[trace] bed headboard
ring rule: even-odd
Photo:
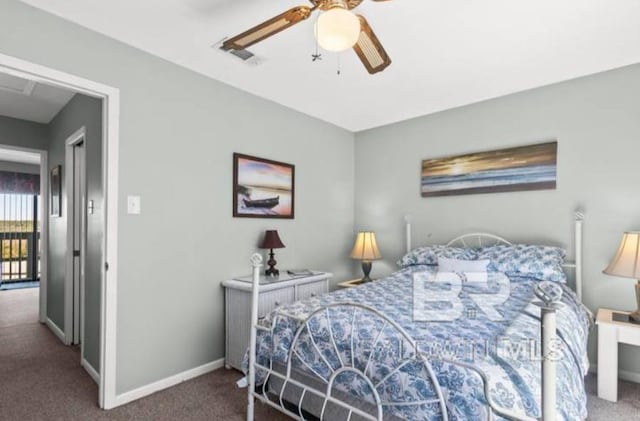
[[[512,245],[512,243],[505,239],[501,237],[492,234],[484,233],[471,233],[469,234],[465,234],[455,238],[447,243],[447,246],[454,247],[481,247],[494,245],[501,244]]]
[[[575,262],[565,262],[564,267],[575,269],[575,290],[578,297],[582,302],[582,237],[584,213],[579,210],[574,212],[574,250]],[[511,242],[499,236],[486,233],[472,233],[459,236],[448,242],[446,246],[479,247],[500,244],[506,244],[510,246]],[[406,253],[412,250],[412,234],[411,219],[410,215],[405,215]]]

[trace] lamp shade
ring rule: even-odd
[[[282,242],[278,234],[277,230],[267,230],[264,237],[263,241],[260,246],[260,248],[265,249],[270,249],[285,248],[285,246]]]
[[[356,240],[353,249],[351,253],[351,258],[359,260],[373,260],[380,259],[381,257],[374,232],[358,232]]]
[[[605,274],[622,277],[640,279],[640,232],[625,232],[616,254],[607,268],[603,271]]]
[[[344,51],[353,47],[358,40],[361,32],[361,24],[359,18],[352,12],[341,7],[334,7],[319,15],[316,26],[316,38],[320,46],[327,51],[338,52]]]

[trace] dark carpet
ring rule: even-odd
[[[38,322],[38,289],[0,291],[0,421],[77,420],[214,420],[237,421],[245,419],[246,403],[246,389],[239,389],[234,383],[243,376],[238,371],[221,369],[124,406],[108,411],[101,410],[97,405],[98,387],[80,365],[80,348],[64,346],[47,327]],[[282,420],[289,419],[275,411],[258,403],[256,414],[256,420]]]
[[[39,300],[39,288],[31,288],[29,289],[24,289],[0,291],[0,329],[13,326],[32,324],[38,322]]]
[[[45,326],[37,323],[38,301],[38,290],[22,290],[0,291],[0,421],[77,420],[137,420],[144,421],[211,420],[240,421],[245,419],[246,409],[246,389],[239,389],[234,383],[243,376],[238,371],[222,369],[186,382],[124,406],[108,411],[100,410],[97,405],[98,387],[80,365],[80,356],[78,348],[64,346]],[[587,389],[589,393],[589,420],[640,420],[640,384],[620,382],[618,404],[613,404],[596,397],[596,377],[590,374],[587,379]],[[288,420],[285,416],[270,408],[257,403],[256,420]]]

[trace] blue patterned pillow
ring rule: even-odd
[[[434,245],[430,246],[420,247],[412,250],[396,262],[398,266],[405,267],[415,265],[438,265],[438,257],[442,257],[451,259],[470,260],[475,260],[477,256],[477,251],[472,248],[467,248],[449,247],[442,245]]]
[[[524,276],[542,280],[558,282],[566,282],[566,276],[562,268],[566,252],[562,249],[556,247],[518,244],[516,245],[497,245],[481,248],[478,253],[478,259],[487,259],[492,260],[488,270],[502,272],[510,276]]]

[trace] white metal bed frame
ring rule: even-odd
[[[247,421],[253,421],[256,399],[296,419],[305,420],[303,405],[306,396],[314,396],[322,401],[320,420],[324,419],[327,405],[331,404],[348,412],[345,420],[350,421],[354,415],[366,420],[381,421],[384,416],[384,407],[406,405],[438,404],[444,421],[448,420],[446,400],[428,359],[419,351],[416,343],[399,325],[382,313],[371,307],[356,303],[336,303],[320,308],[303,320],[291,343],[285,373],[275,370],[271,359],[268,367],[256,362],[256,342],[258,330],[269,332],[272,330],[258,324],[258,294],[262,257],[256,253],[250,258],[253,269],[253,284],[249,360]],[[356,369],[354,361],[343,361],[331,331],[330,333],[333,347],[340,361],[340,367],[333,367],[325,358],[313,339],[309,325],[317,318],[326,317],[330,331],[331,321],[330,311],[333,307],[353,311],[351,330],[353,332],[357,312],[367,312],[384,323],[373,344],[364,370]],[[551,353],[551,344],[556,335],[556,312],[562,289],[556,286],[559,291],[548,294],[540,288],[535,291],[540,301],[535,303],[541,307],[542,373],[542,421],[556,421],[556,360],[548,357]],[[438,397],[429,401],[407,402],[383,402],[375,388],[404,366],[413,361],[421,362]],[[376,346],[385,327],[390,327],[399,340],[407,344],[414,352],[386,376],[375,384],[367,373],[373,358],[377,357]],[[345,372],[353,372],[367,384],[376,407],[374,415],[333,396],[334,379]],[[469,364],[442,358],[441,361],[461,366],[478,374],[482,380],[490,420],[494,414],[518,421],[534,421],[534,419],[498,407],[490,396],[488,379],[480,370]],[[575,240],[575,263],[566,263],[565,267],[575,268],[575,284],[577,297],[582,300],[582,243],[583,213],[577,210],[574,216]],[[308,330],[313,347],[331,373],[328,379],[317,372],[306,362],[298,351],[298,341],[304,330]],[[451,246],[460,245],[468,247],[498,244],[511,244],[508,240],[492,234],[472,233],[453,238],[447,245]],[[292,362],[295,356],[324,384],[325,390],[320,390],[292,378]],[[283,397],[288,384],[297,387],[302,391],[297,403],[297,413],[285,408]],[[283,382],[276,401],[268,397],[267,383],[271,376]],[[411,220],[408,215],[405,219],[406,227],[406,250],[412,249]],[[256,372],[259,368],[267,373],[261,391],[256,390]],[[354,356],[354,345],[352,340],[350,357]]]

